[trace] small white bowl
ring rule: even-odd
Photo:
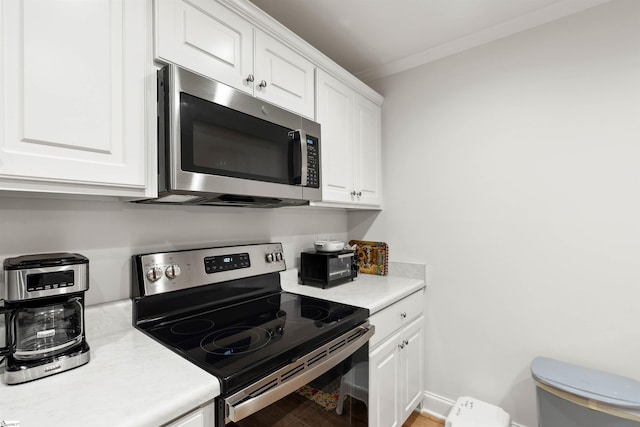
[[[344,241],[328,240],[321,240],[314,242],[315,251],[322,252],[336,252],[344,249]]]

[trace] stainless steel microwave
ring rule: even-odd
[[[319,124],[301,116],[268,103],[243,92],[173,65],[168,65],[158,71],[158,198],[137,201],[144,203],[155,203],[267,207],[303,205],[321,198],[320,153],[321,145]]]

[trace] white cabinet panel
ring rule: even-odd
[[[424,318],[421,316],[405,328],[403,335],[403,347],[401,351],[401,375],[403,386],[401,389],[401,416],[403,421],[407,419],[420,402],[423,391],[424,357],[423,330],[422,324]]]
[[[370,318],[370,323],[375,326],[376,332],[370,340],[370,346],[373,348],[379,343],[385,340],[394,332],[406,326],[413,320],[422,314],[424,305],[424,291],[417,291],[386,308],[373,314]]]
[[[177,64],[193,71],[249,93],[253,93],[253,85],[246,80],[253,72],[253,25],[217,2],[210,0],[155,0],[156,18],[155,56],[164,61]]]
[[[167,427],[209,427],[215,425],[215,404],[212,402],[189,413],[165,426]]]
[[[321,70],[317,70],[317,108],[317,120],[322,126],[322,160],[323,202],[347,204],[356,207],[362,205],[378,207],[381,203],[381,127],[380,123],[381,111],[380,107],[356,92],[345,84]]]
[[[376,313],[370,319],[371,324],[376,325],[376,336],[380,333],[379,339],[370,342],[370,388],[369,423],[373,426],[380,427],[401,426],[419,404],[423,393],[424,359],[424,350],[422,302],[424,291],[419,291]]]
[[[358,202],[371,205],[381,205],[381,187],[382,183],[381,164],[381,108],[361,95],[356,95],[354,104],[355,108],[354,135],[354,151],[356,157],[354,164],[354,186]]]
[[[204,417],[202,410],[195,411],[196,412],[186,416],[176,421],[167,427],[206,427]]]
[[[397,427],[401,425],[399,413],[400,403],[400,366],[399,353],[397,347],[397,343],[400,339],[400,333],[389,339],[386,343],[370,353],[369,359],[370,373],[370,379],[369,402],[368,408],[369,414],[369,425],[373,427]]]
[[[146,4],[144,0],[96,0],[89,2],[72,2],[60,0],[5,0],[2,9],[2,104],[0,146],[0,188],[22,189],[20,181],[116,187],[122,187],[121,195],[132,195],[131,190],[144,194],[146,184],[145,81],[147,69],[146,42]],[[95,191],[77,189],[78,193]]]
[[[323,195],[323,201],[351,202],[351,193],[354,187],[353,180],[353,91],[340,81],[319,70],[317,76],[317,121],[322,125],[321,154],[321,160]]]
[[[156,57],[163,61],[176,64],[287,109],[310,118],[314,117],[315,106],[314,79],[315,66],[301,55],[269,35],[255,28],[251,23],[214,0],[156,0]]]
[[[256,96],[310,118],[314,118],[314,71],[315,67],[312,63],[262,31],[256,30],[255,47],[254,85]]]
[[[120,7],[105,0],[92,2],[77,3],[72,6],[68,3],[32,0],[23,2],[23,77],[24,151],[48,150],[51,154],[56,150],[49,147],[64,145],[82,151],[109,151],[111,132],[107,119],[114,104],[121,102],[120,97],[113,99],[110,86],[102,83],[109,81],[112,75],[117,86],[121,87],[122,79],[117,70],[122,67],[122,57],[105,55],[110,49],[111,44],[122,45],[122,35],[121,23],[116,23],[117,27],[112,33],[111,22],[100,17],[121,13]],[[86,102],[88,93],[93,102]]]

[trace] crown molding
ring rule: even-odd
[[[369,82],[408,70],[443,58],[532,28],[612,1],[613,0],[563,0],[546,7],[529,13],[443,44],[434,47],[410,56],[378,66],[372,67],[356,74],[359,79],[365,82]]]
[[[216,0],[220,3],[241,16],[249,22],[255,27],[265,32],[310,61],[317,67],[322,69],[349,86],[379,106],[383,104],[383,97],[362,81],[331,59],[266,13],[248,0]]]

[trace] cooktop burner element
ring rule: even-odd
[[[212,320],[206,319],[186,319],[188,320],[181,321],[173,325],[170,329],[171,332],[178,335],[190,335],[206,331],[214,327],[214,323]]]
[[[271,339],[271,333],[267,330],[259,327],[243,326],[229,327],[213,333],[204,337],[200,343],[200,346],[205,352],[217,355],[231,356],[255,351],[267,345]]]

